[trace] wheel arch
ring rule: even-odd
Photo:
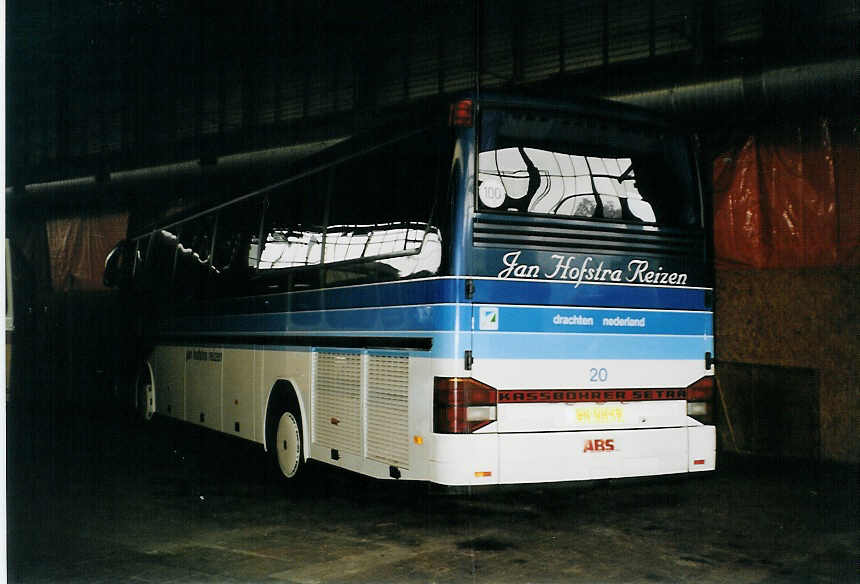
[[[268,453],[273,442],[281,411],[287,410],[292,412],[298,416],[302,437],[302,458],[307,461],[310,450],[310,434],[305,405],[301,394],[290,380],[278,379],[268,393],[264,418],[264,436],[263,442],[264,448]]]

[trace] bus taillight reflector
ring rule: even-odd
[[[496,420],[497,393],[496,389],[472,378],[462,377],[435,377],[434,382],[434,433],[470,433]]]
[[[452,104],[450,108],[449,122],[450,126],[459,127],[472,127],[473,123],[473,100],[465,99]]]
[[[696,419],[705,424],[711,424],[713,420],[714,380],[714,376],[706,376],[695,382],[686,388],[687,404],[687,415]]]

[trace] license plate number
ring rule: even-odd
[[[621,423],[624,419],[623,408],[620,406],[577,406],[574,410],[575,421],[579,424],[588,425],[614,423]]]

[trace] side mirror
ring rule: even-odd
[[[131,266],[129,250],[130,250],[130,243],[126,240],[122,240],[110,251],[105,260],[105,265],[103,278],[103,282],[106,287],[120,287],[128,282],[131,274]]]

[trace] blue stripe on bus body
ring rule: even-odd
[[[462,280],[455,278],[429,278],[431,279],[410,280],[296,292],[274,294],[263,296],[224,300],[216,302],[213,307],[215,311],[252,313],[267,312],[294,312],[368,307],[369,308],[403,305],[453,303],[465,300],[465,287]]]
[[[472,304],[451,304],[367,309],[294,312],[275,314],[187,316],[166,321],[164,329],[197,333],[228,332],[284,334],[350,331],[369,331],[375,334],[387,332],[394,333],[405,331],[469,331],[472,327]],[[674,311],[515,306],[475,306],[477,328],[482,326],[480,313],[485,309],[499,310],[495,325],[499,331],[520,332],[659,334],[696,335],[712,334],[712,314],[707,312],[684,312]]]
[[[272,314],[185,316],[166,321],[164,329],[193,332],[226,332],[267,333],[271,334],[309,332],[368,331],[375,335],[386,332],[417,331],[471,330],[471,306],[466,304],[458,305],[445,304],[402,307],[386,307],[367,309],[292,312]]]
[[[474,279],[475,289],[473,301],[477,303],[586,306],[652,309],[703,310],[709,309],[705,302],[706,290],[697,288],[679,288],[583,283],[578,286],[574,283],[562,282],[485,279]],[[231,313],[296,312],[337,309],[465,302],[465,278],[440,278],[393,282],[222,300],[203,306],[207,313]]]
[[[663,334],[692,335],[713,334],[713,321],[711,312],[680,312],[676,311],[608,309],[541,307],[502,306],[498,308],[498,330],[516,332],[558,332],[630,334]],[[480,327],[480,313],[482,306],[477,307],[476,327]]]

